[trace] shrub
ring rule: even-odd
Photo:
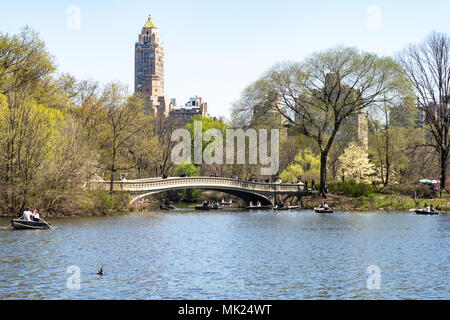
[[[105,214],[111,211],[121,211],[125,210],[128,206],[130,199],[130,195],[125,192],[120,192],[114,193],[112,197],[107,191],[99,190],[94,190],[87,193],[85,197],[80,198],[79,203],[80,209],[82,211],[94,214]]]
[[[329,191],[333,193],[340,194],[350,197],[370,196],[374,191],[374,187],[370,184],[364,183],[360,183],[353,181],[347,181],[343,182],[333,182],[329,183]]]
[[[409,196],[413,194],[415,192],[419,192],[421,195],[426,194],[430,191],[429,190],[426,186],[418,184],[393,184],[385,187],[380,190],[380,193],[392,195],[402,195]]]

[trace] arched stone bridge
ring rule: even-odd
[[[213,177],[177,177],[164,179],[158,178],[153,178],[133,180],[123,180],[115,182],[113,188],[116,191],[125,191],[129,192],[134,196],[131,202],[132,203],[149,195],[173,190],[194,189],[212,190],[227,193],[238,197],[247,202],[252,201],[260,201],[262,205],[269,205],[274,204],[277,195],[282,195],[295,196],[302,197],[308,193],[302,189],[305,187],[301,184],[285,184],[273,183],[251,182],[227,178]],[[91,182],[91,186],[107,190],[110,190],[110,181],[99,180]]]

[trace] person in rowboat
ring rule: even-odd
[[[320,206],[318,207],[321,209],[325,210],[329,210],[329,206],[323,201],[322,201]]]
[[[31,216],[32,220],[36,222],[38,222],[40,219],[40,217],[39,213],[37,209],[35,209]]]
[[[32,214],[33,214],[29,209],[28,207],[23,213],[23,219],[26,221],[32,221],[31,218]]]
[[[260,201],[257,201],[257,202],[256,206],[259,207],[261,207],[261,205]]]

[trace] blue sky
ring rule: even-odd
[[[143,1],[105,0],[92,1],[78,0],[60,0],[18,1],[2,2],[0,9],[0,32],[16,33],[27,24],[40,33],[49,50],[54,56],[61,72],[68,72],[79,78],[99,80],[103,83],[116,79],[134,88],[134,44],[150,13],[158,29],[165,48],[165,92],[167,96],[177,98],[177,104],[184,104],[190,96],[200,95],[209,103],[209,114],[229,116],[230,104],[238,98],[243,89],[276,62],[288,60],[300,61],[314,52],[338,45],[347,45],[384,55],[393,55],[409,43],[419,43],[431,30],[450,33],[450,0],[411,1],[405,0],[374,1],[358,0],[275,1],[261,0],[220,1],[208,0],[147,0]],[[67,9],[74,5],[80,9],[79,29],[67,27],[72,15]]]

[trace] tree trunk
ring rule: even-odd
[[[108,192],[112,195],[113,194],[114,180],[114,174],[116,170],[115,166],[116,150],[117,149],[113,148],[112,160],[111,165],[111,169],[110,186],[110,192]]]
[[[390,167],[390,160],[386,159],[386,171],[385,180],[383,184],[385,186],[387,186],[389,183]]]
[[[445,151],[441,149],[440,169],[441,170],[440,189],[440,196],[442,199],[442,191],[445,190],[446,184],[446,173],[447,159]]]
[[[325,194],[326,184],[326,168],[328,152],[329,151],[325,150],[321,152],[320,160],[321,164],[320,169],[320,193],[322,197],[326,198],[326,192]]]
[[[385,149],[386,154],[385,158],[386,170],[385,179],[383,183],[384,186],[386,186],[389,184],[390,172],[390,164],[391,166],[390,159],[390,153],[389,155],[390,150],[389,148],[390,144],[389,137],[389,133],[388,129],[386,129],[385,136],[385,145],[386,151]]]

